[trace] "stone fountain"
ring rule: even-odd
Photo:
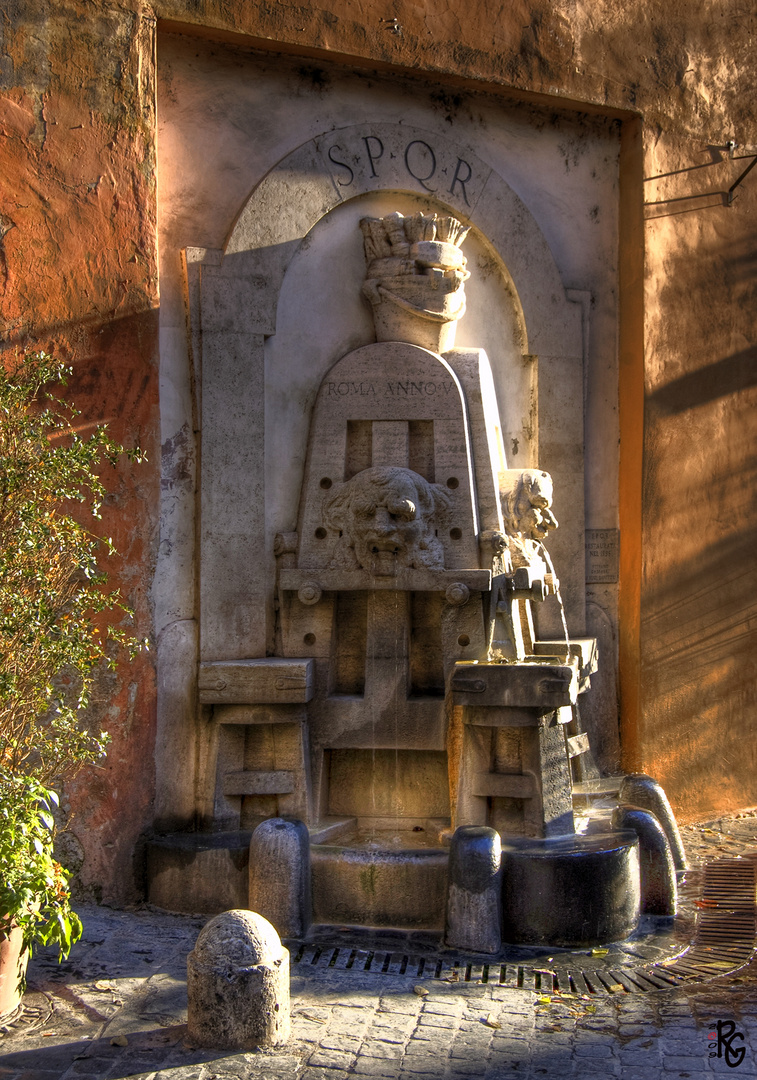
[[[200,700],[227,709],[217,751],[212,845],[200,860],[192,840],[164,842],[152,843],[148,861],[151,900],[160,904],[183,889],[185,910],[247,906],[246,846],[252,828],[248,903],[286,934],[303,934],[310,923],[443,930],[452,946],[495,954],[502,942],[571,945],[620,940],[633,932],[643,911],[669,916],[675,909],[675,869],[685,865],[675,822],[661,788],[648,777],[599,778],[577,704],[599,662],[593,638],[539,640],[537,609],[547,598],[560,602],[559,583],[543,542],[558,525],[552,512],[552,480],[544,470],[508,470],[490,365],[484,350],[454,348],[455,329],[465,310],[466,261],[461,248],[467,229],[451,215],[398,213],[361,220],[367,268],[363,291],[373,310],[377,340],[338,359],[320,384],[312,416],[296,531],[275,537],[278,595],[274,657],[200,664]],[[239,896],[214,886],[213,850],[237,850]]]

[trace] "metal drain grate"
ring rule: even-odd
[[[713,978],[733,971],[747,963],[754,953],[757,930],[757,855],[751,855],[743,858],[713,860],[705,864],[701,899],[697,902],[698,912],[694,941],[686,953],[665,965],[667,971],[689,980]]]
[[[543,967],[456,957],[361,949],[357,947],[290,942],[292,964],[304,968],[386,974],[469,984],[490,984],[535,991],[579,993],[584,995],[640,993],[702,982],[732,972],[746,964],[754,953],[757,928],[755,903],[757,884],[756,856],[714,860],[705,864],[694,938],[690,947],[675,959],[618,967]]]

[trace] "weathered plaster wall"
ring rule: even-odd
[[[718,197],[691,199],[690,195],[727,190],[745,164],[716,149],[734,138],[737,157],[756,151],[754,16],[740,1],[645,0],[624,11],[609,0],[524,0],[505,6],[482,0],[465,4],[332,0],[318,4],[159,0],[153,14],[199,33],[306,56],[316,72],[319,58],[411,72],[443,84],[452,100],[458,85],[482,85],[495,92],[534,93],[604,112],[636,110],[642,130],[625,120],[621,178],[621,399],[621,527],[624,547],[621,639],[626,764],[657,774],[684,818],[757,802],[754,617],[756,563],[754,479],[755,453],[754,249],[757,173],[747,177],[730,209]],[[57,341],[73,357],[78,373],[74,392],[88,419],[110,417],[118,437],[145,445],[152,461],[143,470],[121,480],[105,525],[126,553],[121,578],[138,611],[139,631],[149,627],[147,590],[154,558],[157,472],[156,281],[152,22],[136,3],[27,2],[4,7],[0,56],[0,165],[4,344]],[[105,772],[84,779],[74,828],[87,853],[84,883],[100,883],[107,898],[124,899],[133,887],[129,862],[137,833],[151,818],[154,711],[151,660],[147,656],[118,674],[114,742]],[[643,280],[636,245],[642,198],[647,199]],[[181,463],[168,485],[184,483]]]
[[[4,89],[0,101],[0,296],[3,349],[54,348],[74,365],[68,392],[82,412],[81,423],[107,422],[114,436],[127,446],[140,445],[149,455],[149,464],[136,468],[128,465],[106,479],[112,489],[97,527],[113,539],[122,557],[113,563],[111,578],[135,610],[135,629],[141,638],[152,634],[148,591],[153,569],[158,496],[157,385],[157,276],[155,230],[154,89],[153,85],[154,21],[125,6],[92,5],[31,3],[5,12],[0,70]],[[103,768],[87,770],[69,791],[70,829],[66,844],[75,865],[82,860],[81,885],[107,900],[124,901],[134,894],[133,852],[141,831],[151,822],[155,697],[152,655],[143,653],[132,665],[121,664],[115,674],[103,675],[97,689],[92,721],[109,729],[113,740]]]

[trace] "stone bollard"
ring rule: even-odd
[[[311,919],[311,887],[309,833],[303,822],[294,819],[272,818],[262,822],[255,830],[250,841],[249,864],[249,908],[258,912],[274,926],[282,938],[294,938],[302,936],[308,929]]]
[[[501,840],[497,830],[481,826],[461,826],[455,831],[451,843],[449,862],[449,885],[446,920],[445,944],[450,947],[490,954],[496,954],[501,949]]]
[[[633,806],[649,811],[656,817],[663,829],[670,845],[675,869],[679,871],[688,869],[688,864],[679,830],[671,806],[661,785],[648,775],[641,773],[626,775],[623,779],[620,790],[619,803]]]
[[[677,890],[676,875],[671,848],[664,830],[655,815],[648,811],[634,806],[620,805],[613,812],[612,823],[613,829],[623,830],[627,829],[636,832],[639,842],[640,883],[641,887],[641,913],[663,916],[674,916],[677,909]]]
[[[196,1046],[219,1049],[240,1050],[278,1046],[287,1042],[290,1031],[289,953],[282,945],[274,927],[259,914],[248,910],[236,909],[217,915],[206,924],[187,960],[188,990],[188,1040]]]

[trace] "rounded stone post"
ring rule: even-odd
[[[613,812],[612,824],[615,830],[632,830],[638,835],[641,891],[641,911],[645,914],[664,916],[674,916],[677,909],[677,890],[676,875],[672,852],[664,830],[655,815],[648,811],[634,806],[620,805]]]
[[[289,954],[283,946],[273,926],[259,914],[246,910],[231,910],[216,916],[206,924],[187,960],[188,992],[188,1040],[197,1046],[219,1049],[239,1050],[279,1046],[286,1042],[290,1033]]]
[[[461,826],[456,829],[451,842],[449,865],[449,885],[446,920],[445,942],[447,946],[481,953],[496,954],[501,947],[501,842],[499,833],[491,828],[480,826]]]
[[[619,803],[633,806],[649,811],[656,817],[663,829],[670,845],[675,869],[679,871],[689,869],[681,836],[671,806],[661,785],[648,775],[641,773],[625,775],[620,788]]]
[[[260,914],[274,926],[282,938],[298,938],[306,932],[311,922],[311,883],[309,833],[303,822],[294,819],[272,818],[262,822],[255,830],[250,841],[249,864],[249,907]]]

